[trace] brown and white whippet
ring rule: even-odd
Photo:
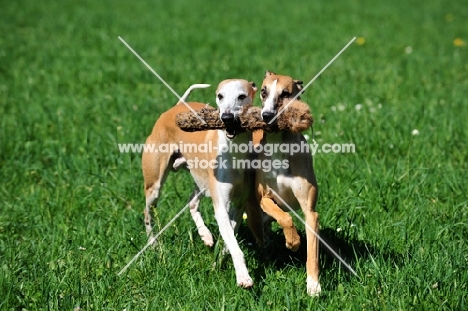
[[[227,130],[212,130],[200,132],[184,132],[175,123],[177,113],[190,111],[187,106],[179,103],[162,114],[156,122],[152,131],[145,144],[164,145],[195,146],[195,148],[182,148],[165,152],[144,152],[142,156],[142,167],[144,179],[144,187],[146,199],[145,216],[145,223],[147,234],[151,236],[152,226],[152,206],[156,204],[159,197],[161,188],[170,170],[187,166],[195,182],[195,194],[201,189],[206,189],[204,195],[212,197],[214,208],[215,218],[219,227],[220,233],[232,258],[235,268],[237,284],[242,287],[247,288],[252,286],[253,282],[248,272],[243,254],[237,242],[235,235],[235,230],[242,220],[243,209],[249,197],[249,192],[245,189],[254,189],[252,173],[245,169],[240,169],[235,166],[235,161],[246,159],[251,155],[247,153],[227,150],[226,146],[230,144],[248,144],[251,139],[251,132],[236,133],[229,129],[229,125],[236,121],[243,106],[252,104],[257,89],[254,83],[241,79],[231,79],[220,82],[216,92],[216,102],[220,110],[220,118],[226,124]],[[193,218],[206,245],[213,246],[213,238],[198,212],[199,199],[196,195],[192,195],[190,206]],[[203,109],[206,105],[201,103],[191,102],[187,104],[194,110]],[[202,152],[197,146],[203,146]]]
[[[322,290],[319,282],[318,239],[316,235],[319,229],[318,214],[315,210],[318,193],[317,181],[314,173],[312,155],[308,148],[295,154],[287,153],[273,153],[270,157],[261,152],[258,156],[262,161],[267,160],[273,161],[277,160],[282,161],[287,160],[289,165],[285,167],[274,168],[269,171],[256,170],[256,189],[261,208],[268,215],[276,219],[283,228],[286,240],[286,246],[293,250],[298,250],[300,239],[290,215],[284,212],[289,210],[282,201],[283,200],[294,209],[301,208],[305,216],[307,245],[307,261],[306,265],[307,281],[307,293],[312,296],[318,295]],[[261,115],[265,122],[273,120],[284,106],[299,93],[302,88],[302,81],[295,80],[288,76],[280,75],[267,71],[263,81],[260,96],[262,103]],[[267,134],[260,131],[254,133],[253,144],[296,144],[303,145],[307,143],[302,134],[286,132],[271,133]],[[291,105],[303,109],[308,109],[307,105],[296,99]]]

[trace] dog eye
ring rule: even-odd
[[[240,100],[244,100],[247,96],[244,94],[242,94],[238,96],[239,101]]]
[[[267,97],[267,93],[265,88],[261,90],[261,97],[263,98]]]
[[[225,97],[221,94],[218,94],[217,97],[220,101],[221,100]]]

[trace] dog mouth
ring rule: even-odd
[[[236,135],[236,130],[233,128],[228,128],[230,127],[226,128],[225,133],[227,138],[229,139],[233,139]]]

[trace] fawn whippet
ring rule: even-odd
[[[312,296],[318,295],[322,291],[319,282],[318,239],[312,230],[319,233],[318,214],[315,210],[318,193],[318,188],[314,171],[312,157],[309,149],[294,154],[276,153],[268,157],[263,153],[258,154],[261,159],[270,158],[274,160],[288,160],[289,165],[287,168],[281,167],[270,171],[256,170],[256,189],[261,208],[266,214],[276,219],[284,231],[287,247],[293,250],[298,250],[300,239],[289,214],[284,212],[289,209],[270,190],[274,191],[290,206],[295,209],[301,208],[305,216],[307,245],[307,261],[306,265],[307,281],[307,293]],[[280,75],[267,71],[263,81],[260,96],[262,103],[261,115],[265,122],[270,122],[287,103],[299,93],[302,88],[302,81],[295,80],[288,76]],[[286,132],[271,133],[267,134],[260,131],[253,134],[254,144],[307,144],[302,134]],[[291,105],[303,109],[308,109],[307,105],[296,99]]]
[[[245,288],[251,287],[254,283],[248,272],[243,254],[236,240],[235,231],[242,220],[243,208],[251,196],[245,189],[254,189],[252,173],[245,169],[236,168],[235,161],[241,159],[248,159],[249,154],[238,152],[231,152],[225,148],[229,143],[236,144],[248,144],[251,139],[251,132],[236,133],[229,129],[229,125],[236,121],[243,106],[252,104],[257,89],[254,83],[239,79],[231,79],[220,82],[216,92],[216,102],[220,111],[220,118],[226,125],[227,130],[212,130],[200,132],[185,132],[178,128],[175,122],[177,113],[190,111],[187,106],[179,103],[161,115],[155,124],[152,132],[146,140],[146,144],[163,145],[177,145],[181,148],[167,152],[144,152],[142,156],[142,167],[144,179],[144,187],[146,199],[145,216],[145,223],[147,234],[151,236],[152,226],[152,205],[156,205],[163,184],[169,172],[180,167],[188,168],[195,182],[195,194],[201,189],[206,189],[204,195],[212,197],[215,216],[222,237],[233,261],[238,285]],[[199,198],[192,194],[190,205],[193,218],[199,229],[199,233],[206,245],[213,246],[213,239],[210,232],[206,227],[198,211]],[[206,104],[192,102],[187,104],[193,109],[198,110],[204,108]],[[255,220],[262,217],[251,215]],[[202,152],[197,146],[204,146]],[[206,146],[212,146],[211,150],[207,150]],[[188,145],[196,148],[183,148]],[[188,96],[189,89],[184,96]]]

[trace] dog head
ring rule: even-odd
[[[261,90],[260,95],[262,102],[261,116],[264,121],[268,122],[274,118],[283,105],[287,104],[291,100],[302,90],[303,81],[299,80],[296,80],[288,76],[278,75],[270,71],[266,71]],[[300,97],[296,98],[300,100]]]
[[[221,82],[218,87],[216,93],[216,102],[220,112],[220,120],[227,125],[227,134],[228,138],[234,138],[235,133],[229,133],[229,125],[237,121],[243,106],[252,104],[257,90],[255,83],[240,79],[229,79]]]

